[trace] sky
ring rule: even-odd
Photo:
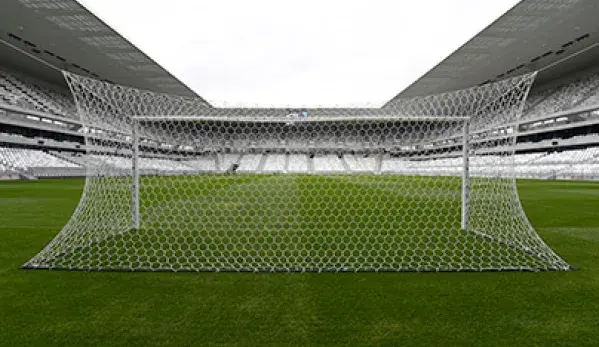
[[[338,107],[380,106],[403,90],[517,3],[519,0],[302,0],[77,0],[83,5],[192,89],[215,106]]]

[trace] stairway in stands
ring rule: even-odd
[[[262,154],[260,158],[260,160],[256,170],[258,173],[262,173],[264,170],[265,165],[267,160],[268,154]]]
[[[313,173],[315,172],[314,165],[314,156],[308,156],[308,173]]]
[[[376,158],[375,171],[376,174],[380,174],[382,171],[382,166],[384,155],[382,154],[377,154],[375,158]]]
[[[345,158],[345,156],[341,156],[340,159],[340,160],[345,172],[347,173],[351,173],[352,171],[351,167],[350,166],[347,162]]]

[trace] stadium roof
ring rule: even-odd
[[[542,83],[581,68],[599,65],[599,0],[523,0],[436,66],[390,101],[397,99],[438,93],[465,88],[541,69],[538,81]]]
[[[411,85],[393,99],[432,94],[469,87],[535,70],[544,70],[538,79],[541,83],[587,66],[596,65],[599,61],[599,22],[596,17],[599,12],[599,0],[523,0]],[[199,97],[196,93],[77,2],[73,0],[2,0],[2,10],[0,14],[0,63],[22,69],[56,82],[63,82],[57,69],[62,69],[138,88],[179,95]]]
[[[192,90],[85,8],[74,0],[1,0],[0,23],[0,63],[28,71],[51,81],[58,82],[63,78],[57,71],[62,69],[116,83],[143,89],[172,94],[199,97]]]

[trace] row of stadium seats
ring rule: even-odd
[[[369,156],[365,157],[363,156],[353,155],[349,154],[344,156],[345,161],[351,171],[358,172],[366,172],[375,171],[377,168],[377,163],[376,158]]]
[[[263,169],[264,172],[278,172],[285,171],[287,166],[287,156],[282,154],[273,154],[267,156]]]
[[[70,162],[45,152],[38,150],[4,147],[0,147],[0,164],[3,164],[0,168],[0,178],[17,178],[22,177],[31,179],[38,177],[79,177],[85,175],[85,168],[73,162]]]
[[[532,165],[557,164],[575,164],[587,162],[592,162],[599,159],[599,147],[591,147],[585,149],[566,151],[558,152],[554,152],[541,157],[533,161],[528,163]]]
[[[529,107],[525,112],[524,118],[536,118],[567,110],[577,106],[595,106],[594,100],[599,96],[599,74],[594,74],[570,83],[564,84],[544,92],[537,96],[533,96],[529,103]]]
[[[310,171],[310,163],[309,159],[307,155],[295,154],[293,155],[289,155],[288,165],[287,168],[288,172],[301,173],[307,172]]]
[[[68,118],[77,118],[74,104],[70,96],[55,89],[44,85],[37,80],[20,73],[0,68],[0,102],[7,104]]]
[[[315,156],[313,159],[313,163],[314,171],[323,173],[327,172],[332,173],[340,173],[348,171],[343,164],[342,160],[339,156],[335,155],[323,155],[319,156]]]
[[[24,149],[18,148],[0,147],[0,160],[6,164],[8,164],[14,168],[25,169],[40,167],[66,168],[73,167],[80,167],[80,166],[39,150]]]
[[[373,173],[431,175],[460,175],[462,171],[463,161],[458,152],[454,157],[433,159],[404,158],[387,156],[366,156],[349,154],[341,155],[316,155],[312,157],[305,154],[239,154],[207,155],[199,157],[174,159],[140,157],[139,166],[143,173],[165,173],[169,174],[207,172],[274,173]],[[513,162],[509,157],[497,155],[474,156],[470,160],[470,165],[473,175],[487,175],[506,174],[515,166],[517,177],[532,178],[539,178],[587,176],[599,175],[599,146],[584,149],[563,151],[550,153],[546,152],[521,154],[515,155]],[[66,152],[44,152],[37,150],[0,147],[0,171],[6,171],[11,167],[42,176],[47,172],[41,169],[64,169],[65,176],[85,173],[81,169],[89,167],[104,173],[115,173],[128,174],[131,169],[131,158],[115,155],[95,155],[74,154]],[[60,171],[54,170],[45,175],[60,176]],[[75,168],[80,170],[69,170]]]

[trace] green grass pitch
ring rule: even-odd
[[[436,271],[504,268],[506,264],[513,266],[533,267],[543,262],[537,257],[461,229],[461,179],[457,177],[427,177],[384,175],[258,175],[252,174],[218,175],[207,174],[183,176],[143,176],[140,181],[140,230],[130,230],[130,181],[117,178],[97,179],[94,183],[103,194],[90,198],[95,204],[86,209],[92,216],[103,210],[109,224],[123,226],[110,229],[99,227],[89,229],[75,225],[73,229],[82,241],[72,242],[67,252],[43,262],[42,266],[54,268],[201,271],[345,271]],[[487,179],[474,178],[473,187],[498,183]],[[484,215],[485,220],[502,214],[494,211],[494,216]],[[117,207],[115,201],[124,202]]]
[[[55,345],[146,346],[151,345],[206,346],[597,346],[599,339],[599,184],[581,182],[520,181],[519,190],[527,215],[545,240],[564,258],[579,269],[569,272],[511,273],[392,273],[326,274],[142,273],[35,271],[20,270],[20,266],[52,239],[70,216],[80,197],[83,180],[42,180],[33,182],[0,182],[0,345]]]

